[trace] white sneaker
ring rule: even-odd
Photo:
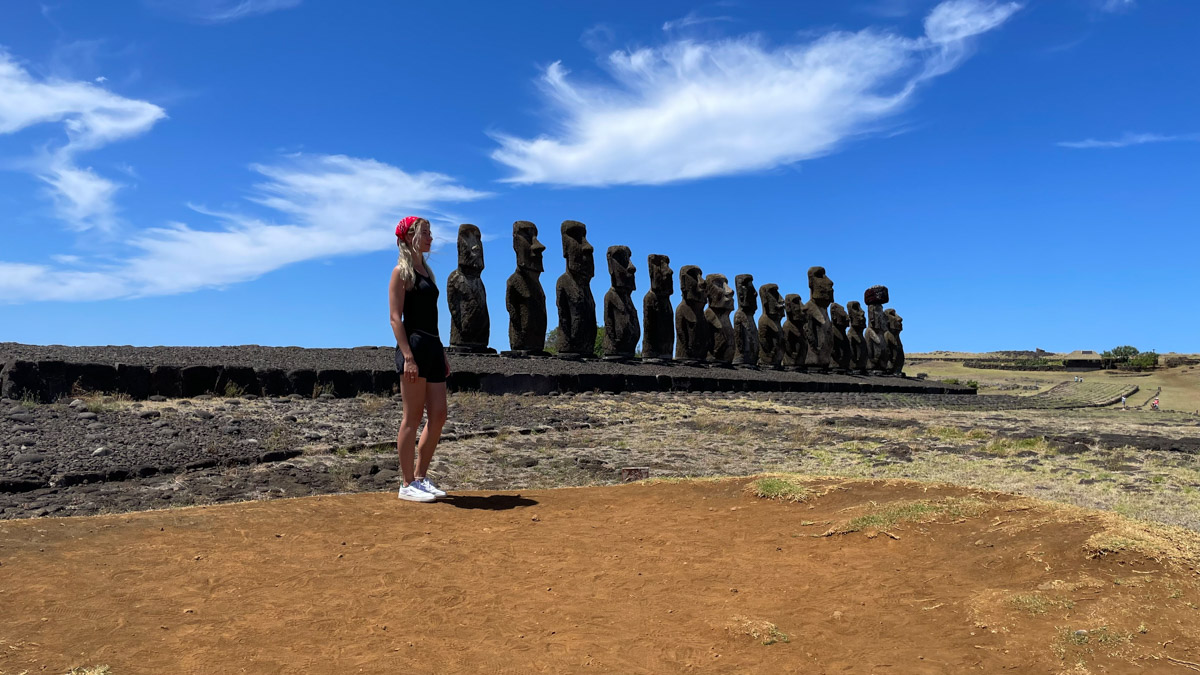
[[[446,492],[436,487],[426,476],[415,480],[411,485],[437,498],[448,496]]]
[[[399,499],[417,502],[433,502],[436,497],[432,494],[422,490],[417,487],[416,481],[400,488],[398,492]]]

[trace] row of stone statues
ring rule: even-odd
[[[751,274],[736,275],[732,289],[723,274],[704,275],[698,266],[686,265],[679,270],[681,301],[673,310],[674,274],[667,255],[651,254],[648,258],[651,287],[643,299],[641,323],[632,296],[636,271],[628,246],[611,246],[606,253],[611,285],[603,300],[604,332],[602,351],[605,359],[622,360],[634,358],[639,336],[642,341],[641,361],[645,362],[847,372],[902,374],[905,357],[900,335],[904,324],[895,310],[881,307],[889,301],[887,287],[874,285],[863,294],[867,312],[857,300],[842,306],[834,302],[833,282],[821,266],[808,270],[810,299],[806,304],[797,293],[781,296],[777,284],[767,283],[756,289]],[[594,276],[594,247],[587,241],[585,224],[569,220],[560,226],[566,270],[556,283],[555,298],[559,319],[556,349],[561,358],[593,357],[597,332],[596,307],[589,283]],[[510,356],[546,356],[547,315],[545,294],[540,283],[544,246],[538,239],[537,227],[529,221],[516,221],[512,229],[518,269],[507,280],[505,302],[509,317]],[[459,266],[449,276],[446,293],[451,315],[450,352],[495,353],[488,346],[490,327],[485,288],[480,277],[484,264],[480,231],[475,225],[463,224],[458,233]],[[763,313],[755,323],[761,297]]]

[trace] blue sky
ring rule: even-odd
[[[1199,3],[1143,0],[748,2],[333,3],[314,0],[124,0],[111,2],[7,0],[0,16],[0,341],[67,344],[348,346],[391,343],[385,286],[395,257],[394,223],[408,213],[428,216],[440,240],[430,261],[441,282],[454,267],[457,223],[473,222],[484,232],[493,347],[507,348],[504,283],[514,268],[512,221],[533,220],[547,249],[542,285],[551,293],[564,268],[558,226],[565,218],[586,222],[599,260],[592,290],[599,302],[609,285],[603,255],[610,245],[629,245],[638,268],[638,299],[649,289],[645,255],[665,252],[676,271],[687,263],[732,277],[743,272],[808,298],[806,269],[824,265],[842,305],[880,282],[889,286],[908,350],[1105,349],[1121,343],[1165,351],[1200,351],[1196,310],[1200,158]]]

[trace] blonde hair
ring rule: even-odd
[[[430,222],[420,217],[408,230],[404,238],[397,237],[398,257],[396,266],[405,285],[405,290],[411,290],[415,282],[415,274],[414,259],[421,254],[412,243],[419,237],[421,233],[430,229]],[[428,262],[428,256],[421,256],[427,277],[433,278],[433,274]]]

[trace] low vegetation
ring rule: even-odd
[[[904,501],[887,504],[856,517],[840,525],[836,525],[820,536],[826,536],[863,531],[872,531],[885,532],[899,524],[927,522],[943,518],[956,519],[974,517],[988,510],[989,506],[980,500],[973,498],[950,498],[933,501]]]
[[[790,642],[790,637],[778,629],[775,624],[764,620],[757,620],[742,616],[736,616],[727,628],[735,634],[748,636],[758,641],[763,645],[768,645]]]
[[[795,478],[775,476],[768,476],[751,482],[746,488],[759,498],[793,502],[802,502],[807,500],[812,493],[811,488],[802,484]]]

